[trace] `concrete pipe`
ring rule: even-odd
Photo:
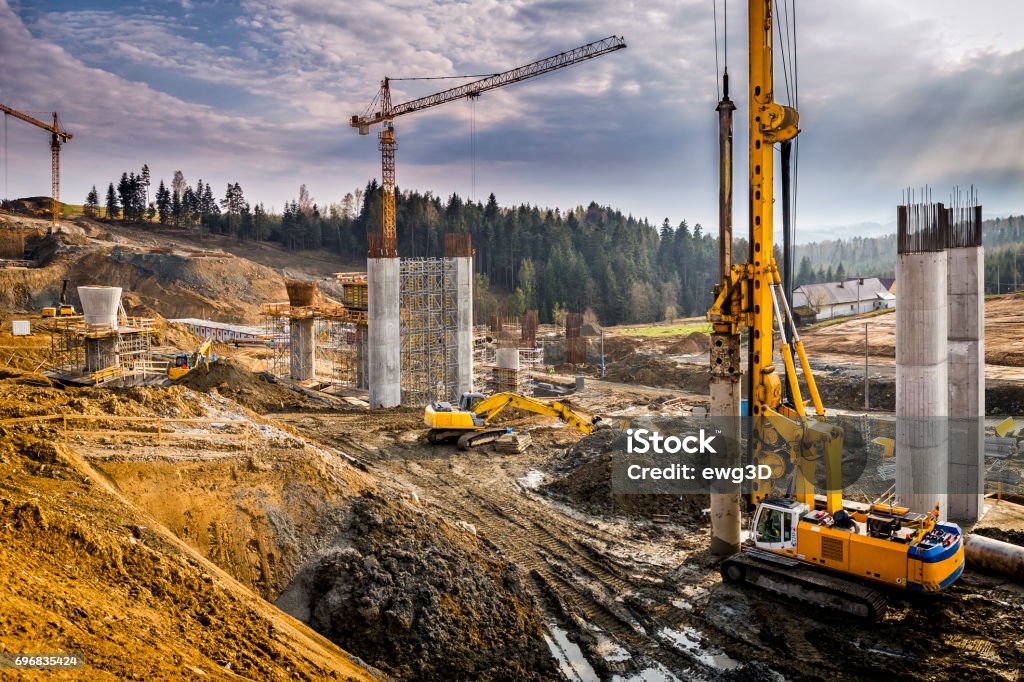
[[[967,536],[965,540],[965,551],[967,562],[974,567],[1015,579],[1019,581],[1024,581],[1024,547],[982,536],[973,534]]]

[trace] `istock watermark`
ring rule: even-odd
[[[732,417],[647,415],[631,417],[631,424],[602,446],[612,455],[612,494],[667,494],[671,495],[752,493],[790,495],[802,486],[802,476],[813,477],[812,485],[821,494],[826,477],[826,456],[822,439],[797,437],[770,419],[758,417]],[[1010,460],[1024,451],[1024,420],[938,417],[898,418],[883,415],[831,415],[827,422],[833,433],[841,432],[842,455],[839,470],[842,489],[855,496],[873,499],[883,496],[896,485],[897,463],[903,461],[906,489],[919,494],[935,494],[970,487],[970,491],[1008,489],[1021,483],[1015,478],[1009,481],[1003,472],[986,470],[984,455]]]

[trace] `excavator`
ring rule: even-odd
[[[193,370],[200,366],[205,366],[208,370],[209,365],[216,360],[216,356],[212,352],[212,346],[213,342],[212,337],[207,337],[194,353],[190,354],[184,353],[177,354],[173,364],[169,366],[167,372],[168,378],[172,381],[176,381],[186,376]]]
[[[731,264],[731,110],[736,109],[728,97],[728,70],[723,80],[725,96],[719,104],[723,142],[721,184],[721,281],[715,288],[715,299],[707,315],[713,327],[711,356],[712,416],[739,416],[740,331],[746,328],[749,338],[744,391],[749,398],[751,423],[750,454],[754,464],[769,464],[774,471],[773,480],[755,481],[749,501],[754,508],[747,542],[719,565],[724,581],[749,585],[871,620],[879,615],[887,599],[882,585],[903,591],[938,592],[955,582],[964,569],[964,535],[957,524],[939,521],[939,505],[926,513],[888,504],[862,504],[842,499],[843,430],[827,418],[774,256],[774,149],[782,144],[784,254],[788,272],[792,257],[788,234],[786,146],[800,133],[797,109],[775,102],[773,80],[773,0],[748,0],[749,70],[749,256],[745,263]],[[823,459],[825,472],[825,495],[815,495],[815,469]],[[792,472],[792,489],[776,492],[772,483]],[[799,360],[810,399],[803,400],[794,360]],[[785,376],[776,371],[776,351],[781,355]],[[716,414],[716,381],[721,404],[729,407]]]
[[[41,313],[42,317],[69,317],[77,315],[74,306],[67,303],[67,288],[69,283],[69,279],[64,279],[58,303],[53,306],[43,307]]]
[[[463,393],[457,408],[448,402],[438,401],[427,405],[424,412],[424,422],[430,429],[427,436],[428,441],[435,444],[456,439],[459,448],[465,450],[475,446],[495,441],[507,432],[506,427],[499,428],[491,425],[495,419],[507,406],[535,413],[554,417],[585,434],[590,434],[602,422],[600,417],[590,417],[577,412],[565,401],[545,401],[509,392],[502,392],[487,397],[479,393]]]

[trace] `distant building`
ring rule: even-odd
[[[883,309],[894,308],[896,297],[879,278],[865,278],[863,279],[850,279],[840,282],[801,285],[794,290],[793,297],[794,313],[801,323],[825,320]]]
[[[192,318],[169,319],[169,323],[181,325],[188,331],[197,336],[204,337],[209,336],[215,341],[226,343],[253,344],[262,344],[267,336],[261,328],[250,326],[225,323]]]

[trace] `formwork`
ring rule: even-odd
[[[59,378],[82,383],[105,384],[115,382],[126,384],[138,384],[166,376],[166,363],[154,362],[152,352],[152,336],[155,331],[155,321],[149,318],[124,317],[115,324],[86,324],[81,316],[55,320],[50,323],[51,351],[51,369]]]
[[[517,337],[511,333],[503,332],[495,339],[495,366],[492,370],[492,381],[494,393],[509,392],[522,393],[528,373],[521,371],[520,351]]]
[[[292,320],[313,320],[316,345],[317,367],[321,368],[318,377],[354,386],[359,386],[357,365],[360,355],[358,347],[361,337],[365,344],[365,334],[359,335],[359,327],[366,328],[366,310],[353,309],[342,305],[322,303],[305,306],[294,306],[289,303],[264,304],[261,310],[263,330],[269,352],[266,362],[268,372],[279,377],[289,376],[291,372],[290,341],[289,325]]]
[[[400,288],[401,382],[402,404],[421,405],[437,400],[458,401],[457,308],[457,291],[455,273],[455,258],[407,258],[400,261]]]

